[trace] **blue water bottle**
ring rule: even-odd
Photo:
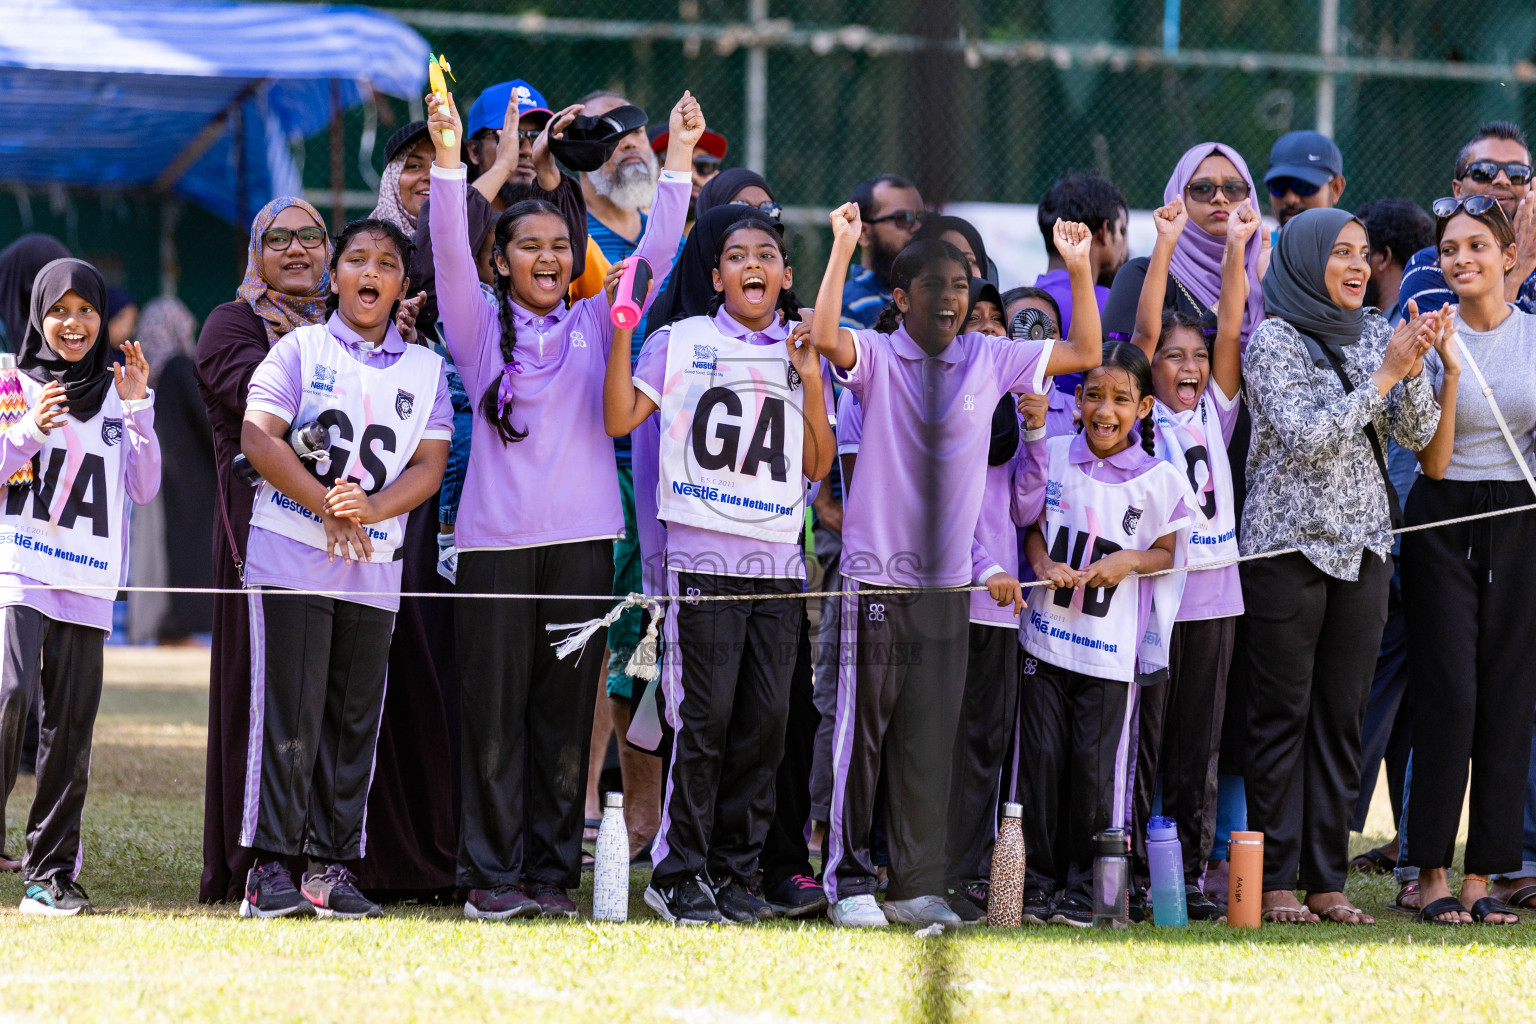
[[[1158,926],[1185,926],[1188,922],[1182,852],[1175,822],[1167,817],[1151,817],[1147,824],[1147,854],[1151,879],[1150,894],[1153,921]]]

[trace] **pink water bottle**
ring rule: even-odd
[[[651,266],[644,258],[630,257],[619,282],[612,306],[611,317],[615,327],[632,329],[638,326],[642,318],[646,299],[653,274]]]

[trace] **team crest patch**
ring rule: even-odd
[[[413,412],[414,404],[414,396],[402,390],[397,390],[394,406],[398,417],[402,420],[406,420],[410,418]]]
[[[1122,527],[1125,533],[1129,536],[1134,536],[1141,517],[1144,510],[1129,505],[1122,520]]]
[[[791,363],[786,363],[787,375],[787,387],[792,392],[800,387],[803,382],[801,377],[796,367]]]
[[[101,428],[101,439],[109,447],[118,445],[121,441],[123,421],[119,419],[108,418],[103,420]]]

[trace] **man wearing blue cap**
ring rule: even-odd
[[[1335,207],[1345,188],[1342,155],[1336,144],[1324,134],[1310,130],[1300,130],[1281,135],[1272,148],[1265,178],[1272,211],[1282,227],[1291,218],[1306,209]]]
[[[464,148],[471,182],[488,173],[504,179],[496,184],[499,192],[502,183],[529,184],[536,180],[533,153],[534,141],[553,115],[542,94],[520,79],[495,84],[485,89],[474,102],[466,119]],[[517,114],[516,138],[504,137],[502,129],[515,106]]]

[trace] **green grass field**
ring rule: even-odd
[[[874,934],[841,932],[823,923],[682,931],[655,921],[638,897],[645,880],[637,874],[628,925],[467,923],[456,910],[391,906],[383,922],[242,921],[231,907],[198,907],[207,660],[204,651],[111,648],[86,817],[85,885],[103,913],[86,919],[44,920],[19,917],[20,879],[0,876],[0,1022],[157,1019],[355,1021],[558,1020],[768,1023],[782,1021],[1243,1021],[1515,1021],[1536,1019],[1536,1000],[1529,991],[1536,927],[1439,929],[1412,924],[1385,909],[1395,890],[1390,879],[1353,879],[1349,895],[1380,920],[1371,928],[1267,926],[1258,933],[1236,933],[1217,925],[1194,925],[1171,937],[1146,925],[1114,936],[1059,928],[1003,931],[978,928],[932,940],[893,927]],[[33,784],[24,776],[11,800],[8,848],[17,851]],[[1379,804],[1372,818],[1378,829],[1390,819]]]

